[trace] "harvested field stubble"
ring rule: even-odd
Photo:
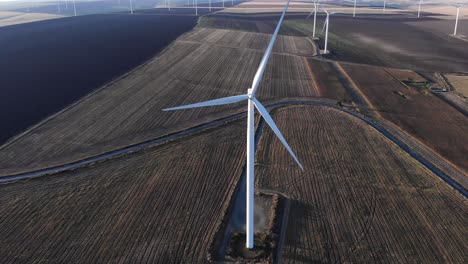
[[[391,74],[392,72],[381,68],[342,64],[343,69],[347,72],[376,110],[380,113],[382,117],[392,122],[408,133],[418,139],[466,172],[468,169],[468,159],[467,155],[468,143],[466,140],[466,133],[468,130],[468,119],[464,115],[448,104],[426,90],[419,90],[413,87],[405,86]]]
[[[467,262],[466,248],[468,236],[466,228],[468,224],[468,202],[440,179],[388,140],[366,124],[337,110],[316,106],[295,106],[275,110],[272,114],[305,167],[305,173],[302,173],[269,128],[265,130],[260,142],[256,161],[258,173],[256,187],[280,191],[292,197],[289,221],[282,259],[282,263],[399,263],[463,263]]]
[[[207,253],[216,231],[223,218],[242,172],[245,156],[245,118],[241,120],[166,144],[73,171],[0,186],[0,263],[176,263],[206,263]]]
[[[163,108],[245,93],[251,82],[264,51],[255,49],[265,47],[269,39],[263,34],[250,36],[244,32],[235,32],[250,40],[250,44],[237,43],[240,47],[224,42],[224,38],[233,35],[225,30],[210,30],[204,29],[187,35],[172,44],[164,53],[125,77],[81,101],[71,108],[35,128],[11,143],[0,148],[0,175],[41,168],[72,161],[157,137],[215,119],[234,112],[245,110],[245,104],[193,109],[189,111],[161,112]],[[259,97],[265,100],[288,96],[315,96],[317,92],[311,81],[309,71],[302,57],[289,55],[288,52],[305,53],[313,49],[302,44],[290,45],[295,42],[304,43],[300,38],[284,38],[278,49],[283,53],[271,55],[259,92]],[[205,38],[213,44],[201,42]],[[200,39],[201,34],[207,35]]]

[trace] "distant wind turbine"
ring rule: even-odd
[[[132,15],[133,13],[133,7],[132,0],[128,0],[130,1],[130,9]]]
[[[418,18],[420,18],[421,7],[423,0],[420,0],[418,10]]]
[[[65,0],[66,8],[64,9],[68,10],[68,0]]]
[[[383,8],[383,12],[386,12],[386,0],[384,0]]]
[[[74,12],[74,16],[77,16],[76,8],[75,1],[76,0],[73,0]]]
[[[254,112],[256,108],[265,121],[270,127],[299,166],[303,171],[303,167],[289,146],[267,110],[256,98],[256,92],[261,82],[262,77],[265,70],[281,25],[289,5],[290,0],[288,0],[275,30],[254,77],[251,87],[247,94],[228,97],[182,106],[163,109],[165,111],[185,109],[209,106],[223,105],[236,103],[247,100],[247,148],[246,171],[247,175],[246,188],[246,247],[250,249],[254,247],[254,185],[255,181],[254,177],[255,133],[255,119]]]
[[[458,6],[457,9],[456,18],[454,32],[454,36],[458,35],[457,34],[457,30],[459,17],[460,10],[460,6]]]
[[[196,0],[194,0],[195,4],[196,17],[197,15],[198,17],[198,1]]]
[[[328,37],[329,25],[330,15],[336,14],[339,12],[332,12],[330,13],[325,9],[322,10],[326,13],[326,18],[323,29],[322,30],[322,34],[325,29],[325,41],[323,54],[328,54]]]
[[[222,7],[224,8],[225,6],[225,0],[222,0],[222,5],[223,3]]]
[[[356,15],[356,8],[357,0],[354,0],[354,6],[353,13],[353,17],[357,16]]]
[[[316,22],[317,12],[319,5],[319,1],[317,0],[318,1],[314,1],[314,10],[308,15],[306,19],[308,19],[312,14],[313,12],[314,14],[313,31],[313,36],[312,36],[314,40],[316,37]]]
[[[57,3],[58,14],[59,13],[61,13],[60,2],[59,0]]]

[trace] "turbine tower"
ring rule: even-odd
[[[329,25],[330,15],[332,15],[337,13],[339,12],[332,12],[330,13],[325,9],[322,10],[326,13],[326,18],[323,29],[322,30],[322,34],[325,29],[325,41],[323,54],[327,54],[329,53],[327,47],[328,49],[328,35]]]
[[[357,0],[354,0],[354,6],[353,13],[353,17],[357,16],[356,15],[356,8]]]
[[[458,6],[457,9],[456,18],[454,32],[454,36],[458,35],[457,34],[458,23],[460,10],[460,6]]]
[[[386,0],[384,0],[383,8],[383,12],[386,12]]]
[[[418,18],[420,18],[421,7],[423,0],[420,0],[418,10]]]
[[[74,14],[74,16],[77,16],[76,8],[75,1],[76,0],[73,0]]]
[[[268,124],[302,170],[304,170],[298,159],[293,152],[282,135],[280,131],[264,106],[256,99],[256,92],[260,84],[263,74],[265,70],[281,25],[289,5],[290,0],[288,0],[272,37],[256,72],[251,86],[248,90],[247,94],[228,97],[182,106],[163,109],[165,111],[185,109],[209,106],[232,104],[247,100],[247,148],[246,171],[247,176],[246,187],[246,247],[251,250],[254,246],[254,185],[255,181],[254,174],[255,136],[254,112],[256,108],[267,124]]]
[[[306,21],[312,14],[313,12],[314,14],[313,31],[313,32],[312,38],[314,39],[318,39],[316,37],[316,24],[317,10],[319,6],[319,1],[317,0],[318,1],[314,1],[314,10],[307,16]]]
[[[133,13],[133,7],[132,0],[130,0],[130,9],[132,15]]]

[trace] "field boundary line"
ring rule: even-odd
[[[348,79],[350,83],[353,87],[364,100],[368,105],[369,107],[373,109],[377,109],[369,100],[365,95],[359,88],[354,81],[342,67],[339,62],[335,62],[337,69]],[[381,114],[378,112],[380,111],[376,111],[374,112],[378,118],[382,118]]]
[[[310,64],[306,57],[303,58],[305,65],[306,63],[306,69],[307,67],[310,77],[311,75],[312,82],[317,93],[317,96],[321,97],[321,89],[317,82],[316,78],[310,66]]]

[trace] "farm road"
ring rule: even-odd
[[[242,112],[192,127],[188,129],[125,147],[76,161],[39,170],[16,174],[8,175],[0,178],[0,184],[2,184],[54,174],[75,169],[121,156],[176,140],[188,135],[200,132],[204,130],[219,126],[232,121],[245,117],[246,113]],[[416,149],[417,143],[413,142],[411,147],[406,144],[404,140],[388,131],[396,132],[396,129],[388,130],[383,126],[365,117],[346,109],[337,106],[319,99],[312,98],[307,100],[301,99],[288,98],[278,102],[272,103],[266,107],[270,110],[280,107],[295,105],[316,105],[326,107],[333,108],[348,114],[364,122],[375,129],[382,135],[390,140],[407,153],[465,197],[467,197],[467,186],[457,182],[448,175],[445,171],[458,171],[449,164],[443,164],[444,166],[437,166],[428,160],[427,155],[436,154],[424,152],[419,154],[417,150],[426,149],[422,146]],[[383,123],[388,129],[393,126],[388,123]]]

